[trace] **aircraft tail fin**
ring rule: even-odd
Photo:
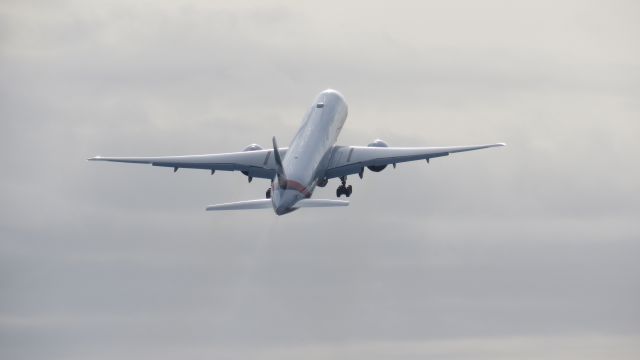
[[[283,186],[286,182],[286,175],[283,168],[282,159],[280,155],[279,148],[278,148],[275,136],[273,136],[272,140],[273,146],[274,158],[276,165],[276,171],[278,180],[280,185]]]

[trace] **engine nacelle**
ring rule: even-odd
[[[251,144],[247,146],[242,150],[243,152],[250,151],[254,151],[263,150],[263,149],[260,145],[256,144]],[[253,177],[248,175],[250,174],[246,171],[241,171],[244,175],[248,176],[248,181],[251,182],[253,178]]]
[[[380,139],[375,139],[372,143],[368,144],[368,147],[389,147],[389,146],[385,141]],[[375,172],[379,172],[385,169],[387,165],[381,165],[377,166],[367,166],[367,168],[371,171]]]
[[[247,146],[241,151],[245,152],[247,151],[251,151],[264,150],[262,149],[264,148],[257,144],[251,144]]]

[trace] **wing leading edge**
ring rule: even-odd
[[[507,144],[501,143],[491,144],[467,146],[441,147],[377,147],[355,146],[335,146],[325,176],[327,178],[333,178],[360,173],[362,168],[369,166],[380,166],[418,160],[427,160],[438,157],[447,156],[452,153],[470,151],[503,146]]]
[[[241,171],[252,177],[261,178],[272,179],[275,174],[276,165],[274,159],[273,150],[257,150],[250,151],[216,154],[176,156],[142,157],[104,157],[98,156],[87,159],[91,161],[104,161],[128,163],[143,164],[149,164],[153,166],[157,166],[174,168],[174,172],[181,168],[203,169],[213,171],[217,170],[226,171]],[[279,152],[284,155],[288,148],[280,148]]]

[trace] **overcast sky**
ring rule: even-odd
[[[640,358],[640,171],[638,166],[640,122],[640,7],[636,1],[383,1],[219,1],[4,1],[0,8],[0,359],[421,359],[427,356],[456,359],[635,359]],[[93,155],[170,155],[238,151],[250,143],[269,144],[271,135],[288,144],[316,94],[327,87],[343,92],[351,111],[338,143],[360,145],[380,137],[393,146],[436,146],[507,142],[510,146],[409,164],[348,180],[355,187],[348,209],[306,209],[279,218],[270,211],[206,213],[207,204],[261,198],[269,182],[232,173],[164,169],[141,165],[89,163],[84,160]],[[333,179],[326,188],[315,191],[314,198],[334,198],[338,182]]]

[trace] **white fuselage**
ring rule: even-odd
[[[339,92],[332,90],[325,90],[317,96],[312,106],[304,118],[301,126],[291,143],[282,161],[284,171],[287,182],[281,185],[278,181],[272,181],[272,203],[275,212],[280,215],[296,210],[295,205],[301,199],[310,197],[318,181],[323,177],[331,156],[331,151],[346,120],[348,108],[343,96]]]

